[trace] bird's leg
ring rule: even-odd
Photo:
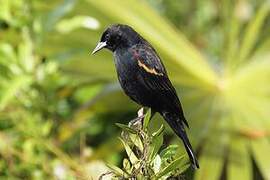
[[[131,120],[128,125],[129,127],[134,128],[138,130],[141,130],[143,126],[143,122],[146,114],[144,114],[144,109],[143,107],[141,108],[137,111],[137,117]],[[152,119],[156,112],[155,110],[151,109],[150,121]]]
[[[142,108],[138,110],[137,115],[138,113],[137,117],[131,120],[130,121],[128,124],[129,127],[137,131],[138,133],[141,129],[142,131],[143,124],[143,122],[142,124],[145,115],[143,113],[143,108]],[[125,139],[129,139],[128,136],[128,134],[124,131],[122,131],[121,136]]]
[[[141,126],[142,128],[142,124],[144,123],[142,123],[145,116],[144,113],[144,108],[143,107],[139,109],[137,113],[137,117],[136,118],[131,120],[128,125],[130,127],[137,126]]]

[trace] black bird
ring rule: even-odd
[[[199,168],[199,165],[186,133],[184,125],[189,126],[186,120],[179,100],[175,89],[170,81],[165,68],[160,58],[154,48],[141,36],[132,28],[127,25],[116,24],[107,28],[102,35],[101,40],[93,51],[92,54],[96,53],[103,48],[107,48],[113,52],[117,73],[120,84],[127,96],[129,96],[132,100],[141,105],[146,107],[150,107],[152,111],[160,113],[174,131],[182,140],[191,162],[194,169]]]

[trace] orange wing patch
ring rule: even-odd
[[[162,73],[158,73],[154,68],[149,68],[139,60],[138,61],[138,65],[143,68],[143,69],[149,73],[160,76],[164,76],[163,75]]]

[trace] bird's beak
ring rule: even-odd
[[[104,42],[99,42],[95,48],[92,52],[92,54],[94,54],[103,48],[107,45],[106,41]]]

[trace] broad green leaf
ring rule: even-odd
[[[270,156],[268,155],[270,151],[270,146],[269,139],[265,138],[258,138],[260,139],[255,139],[251,141],[252,154],[253,154],[255,161],[261,172],[265,180],[266,179],[270,179]]]
[[[204,179],[210,180],[214,180],[219,179],[223,168],[224,162],[225,161],[224,156],[226,148],[226,146],[224,143],[223,137],[213,138],[217,135],[213,133],[211,136],[212,138],[210,139],[214,142],[212,142],[208,140],[207,144],[205,145],[199,158],[199,162],[200,168],[196,170],[195,175],[195,180],[206,180]]]
[[[75,4],[76,0],[65,0],[54,9],[49,13],[45,19],[43,27],[45,31],[49,31],[53,30],[54,27],[57,22],[65,15],[72,10]]]
[[[131,138],[132,143],[134,143],[134,146],[135,144],[142,153],[144,149],[144,146],[140,137],[139,134],[129,134],[130,140]]]
[[[59,22],[56,26],[57,31],[58,31],[65,34],[70,33],[70,32],[79,28],[85,28],[94,30],[98,29],[100,25],[98,21],[94,18],[89,16],[83,16],[77,15],[79,16],[75,16],[72,18],[68,19],[64,19]]]
[[[164,128],[163,124],[156,132],[152,134],[152,138],[150,142],[148,153],[149,153],[149,159],[146,161],[152,162],[155,158],[155,157],[160,149],[161,145],[162,147],[163,141],[163,133],[162,133],[164,129]]]
[[[131,165],[128,159],[125,158],[123,161],[123,168],[129,173],[131,173],[132,169],[131,170]]]
[[[185,165],[181,163],[184,161],[183,156],[180,157],[170,163],[169,165],[164,168],[154,176],[154,179],[158,179],[162,177],[167,175],[178,168],[183,167],[180,165]]]
[[[270,11],[270,7],[269,2],[265,1],[267,2],[263,3],[262,4],[255,16],[250,22],[248,25],[248,26],[244,35],[244,37],[239,53],[239,57],[235,59],[241,62],[246,59],[249,55],[251,50],[253,49],[257,39],[258,39],[260,32],[263,29],[261,28],[264,24],[264,22],[267,17],[268,16]]]
[[[161,132],[162,134],[165,128],[163,124],[161,126],[157,131],[152,134],[152,135],[154,138],[160,136],[161,134]]]
[[[224,43],[223,45],[225,50],[221,51],[224,53],[221,53],[221,58],[226,60],[227,66],[227,68],[232,68],[232,66],[235,62],[234,63],[234,59],[236,55],[238,47],[238,44],[236,40],[238,39],[239,33],[241,26],[240,20],[239,19],[234,12],[233,14],[232,11],[235,11],[236,13],[237,7],[238,5],[239,7],[239,2],[235,3],[235,6],[232,5],[234,4],[226,0],[223,1],[222,2],[223,7],[221,10],[223,14],[224,18],[223,16],[224,29],[225,33]]]
[[[0,18],[1,20],[5,20],[9,21],[7,20],[11,19],[10,9],[10,5],[9,1],[1,0],[0,1],[0,5],[1,3],[0,10]]]
[[[2,63],[6,65],[13,63],[15,63],[17,59],[14,49],[11,45],[12,44],[5,43],[1,43],[0,46],[0,61],[1,65]]]
[[[137,132],[135,130],[124,124],[116,123],[116,125],[125,131],[133,134],[137,134]]]
[[[247,180],[252,180],[252,165],[250,159],[250,155],[248,149],[248,145],[247,141],[243,138],[237,137],[233,137],[230,143],[230,148],[229,153],[227,175],[228,180],[232,180],[237,179],[242,180],[240,179]]]
[[[135,154],[130,147],[123,139],[119,138],[124,146],[127,154],[132,165],[136,167],[134,168],[138,168],[140,164],[139,165],[139,160],[137,156]]]
[[[161,155],[162,159],[166,159],[174,156],[176,153],[179,147],[177,146],[179,145],[173,145],[175,144],[171,145],[170,145],[164,149],[160,152],[160,157]]]
[[[21,65],[26,72],[32,72],[33,70],[35,61],[33,53],[34,51],[32,41],[30,38],[30,34],[29,29],[25,28],[23,30],[23,37],[24,41],[23,42],[19,44],[18,51],[18,57],[20,65]]]
[[[261,44],[257,45],[260,47],[257,47],[255,52],[254,52],[256,57],[256,55],[260,56],[261,54],[268,53],[270,49],[270,37],[269,37],[265,39],[264,40]]]
[[[107,167],[113,171],[115,175],[122,177],[125,176],[123,177],[128,177],[128,175],[122,170],[116,166],[109,164],[107,164]]]
[[[158,173],[160,170],[162,161],[160,156],[158,155],[157,155],[154,160],[153,163],[153,169],[155,173]]]
[[[219,157],[213,157],[201,156],[199,159],[200,167],[201,168],[197,170],[195,176],[195,180],[206,180],[204,179],[211,180],[217,180],[220,176],[222,169],[223,165],[223,161],[224,161],[222,157],[218,156]]]
[[[26,75],[21,75],[16,77],[9,82],[8,87],[3,88],[1,93],[0,102],[0,110],[2,110],[7,104],[11,99],[15,98],[15,95],[18,91],[27,86],[32,82],[32,78]]]
[[[149,121],[150,123],[151,113],[151,109],[150,107],[146,114],[143,121],[143,128],[145,131],[148,127]]]

